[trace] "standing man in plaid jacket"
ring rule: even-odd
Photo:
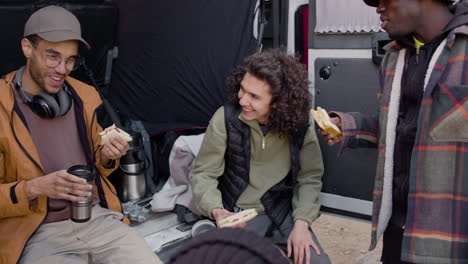
[[[383,245],[382,260],[383,264],[398,263],[468,263],[468,170],[466,166],[468,156],[468,2],[464,1],[454,4],[446,0],[363,0],[366,4],[375,8],[382,21],[381,26],[394,41],[387,46],[388,50],[381,66],[381,93],[377,96],[380,103],[380,114],[374,118],[358,113],[331,112],[334,122],[342,128],[343,138],[335,139],[323,132],[331,145],[341,141],[341,150],[347,147],[378,147],[379,153],[375,183],[373,213],[371,250],[375,245],[383,233]]]

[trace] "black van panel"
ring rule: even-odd
[[[319,58],[314,61],[315,71],[315,107],[320,106],[328,110],[347,112],[360,112],[369,114],[373,114],[377,113],[378,107],[376,97],[379,88],[378,75],[378,67],[374,65],[371,59],[363,58],[350,59],[336,58]],[[337,158],[338,146],[330,147],[320,138],[320,142],[325,166],[325,173],[323,179],[323,187],[322,192],[358,199],[372,201],[372,195],[377,157],[377,153],[376,149],[346,149],[340,157]],[[319,74],[321,69],[328,69],[329,75],[328,79],[321,78]]]

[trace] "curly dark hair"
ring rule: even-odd
[[[309,82],[305,65],[301,64],[297,58],[286,54],[282,49],[269,49],[262,52],[256,53],[246,58],[242,64],[234,69],[230,77],[227,78],[228,92],[228,99],[235,104],[239,104],[238,92],[240,88],[240,84],[245,74],[249,73],[257,78],[267,82],[271,87],[272,100],[270,106],[276,106],[270,108],[267,126],[268,130],[277,132],[283,136],[295,136],[305,124],[307,122],[311,99],[308,89]]]

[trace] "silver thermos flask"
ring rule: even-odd
[[[90,197],[86,197],[85,201],[75,202],[71,202],[71,214],[70,219],[75,222],[81,223],[86,222],[91,218],[91,214],[93,197],[92,194]],[[87,181],[87,183],[93,186],[94,184],[94,179],[96,175],[96,170],[94,166],[86,165],[76,165],[69,168],[67,172],[78,177],[83,178]]]
[[[146,185],[145,174],[146,170],[145,163],[145,153],[143,147],[142,137],[140,133],[131,131],[130,133],[132,140],[129,144],[129,149],[126,154],[120,160],[120,168],[123,173],[122,178],[122,182],[120,196],[121,202],[136,201],[142,199],[145,195],[146,189]]]

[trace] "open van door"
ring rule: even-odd
[[[354,112],[360,112],[372,115],[378,113],[378,108],[376,96],[379,90],[378,66],[384,53],[382,47],[389,41],[385,33],[381,32],[379,20],[375,10],[365,5],[363,1],[352,1],[346,0],[324,1],[309,0],[309,11],[308,66],[311,85],[310,90],[313,95],[315,108],[319,106],[329,111]],[[319,138],[323,155],[325,170],[322,193],[320,198],[323,206],[327,209],[356,215],[366,218],[370,218],[372,207],[373,189],[377,155],[377,149],[347,149],[338,157],[339,146],[329,147],[324,140]]]

